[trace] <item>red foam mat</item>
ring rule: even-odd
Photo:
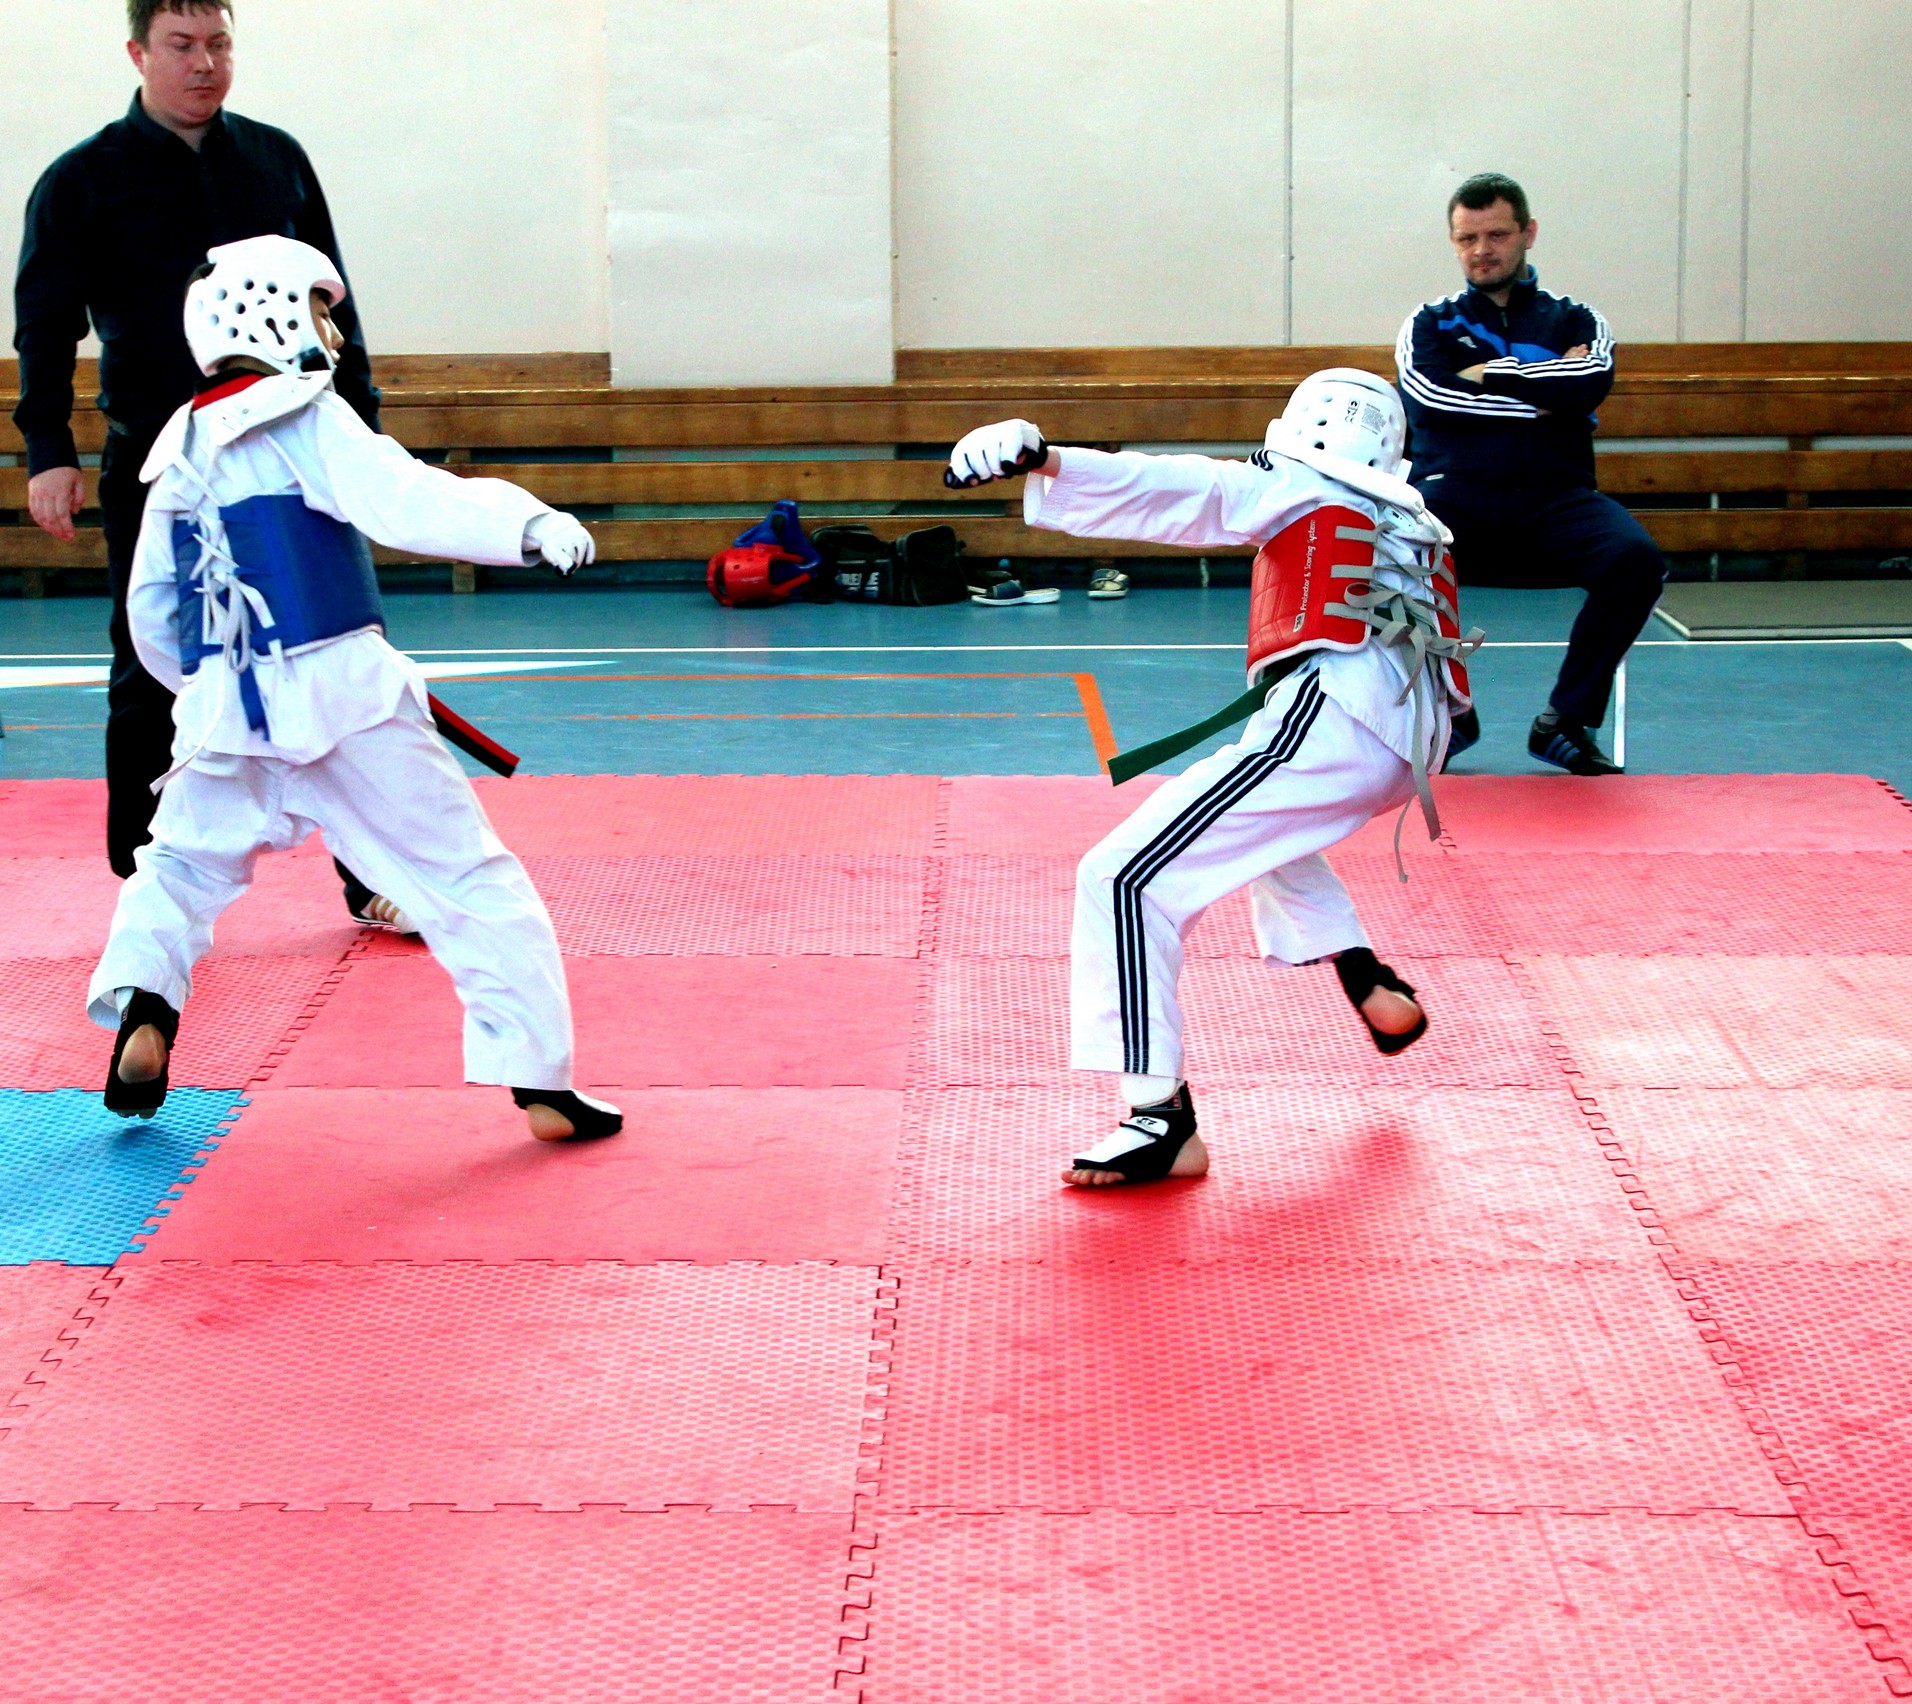
[[[1822,775],[1629,776],[1585,780],[1564,776],[1443,778],[1436,785],[1444,828],[1461,852],[1610,854],[1629,853],[1904,852],[1912,849],[1912,811],[1883,785],[1864,776]]]
[[[87,858],[106,865],[106,788],[103,780],[0,780],[0,846],[8,855]]]
[[[707,856],[534,858],[528,867],[568,954],[876,955],[906,957],[917,953],[923,921],[925,862],[922,858]]]
[[[882,1497],[889,1508],[1343,1508],[1352,1506],[1636,1508],[1788,1513],[1790,1505],[1670,1285],[1651,1267],[1309,1263],[1284,1266],[911,1266],[902,1270],[889,1372]]]
[[[299,1507],[532,1504],[547,1507],[777,1504],[847,1512],[856,1486],[877,1294],[876,1275],[859,1267],[393,1266],[151,1267],[132,1271],[52,1377],[11,1410],[0,1456],[0,1502],[40,1506],[282,1503]]]
[[[255,1095],[212,1166],[197,1173],[145,1249],[147,1258],[196,1261],[735,1261],[876,1263],[881,1258],[903,1098],[893,1089],[611,1090],[610,1098],[627,1109],[626,1134],[608,1142],[546,1145],[529,1138],[521,1115],[500,1089],[412,1089],[268,1090]]]
[[[260,957],[318,956],[336,960],[364,933],[346,911],[341,884],[318,840],[292,854],[269,854],[259,859],[253,887],[217,923],[211,957]],[[0,958],[96,958],[105,945],[121,885],[102,857],[0,857]]]
[[[1203,1088],[1197,1110],[1213,1164],[1208,1178],[1146,1190],[1066,1188],[1058,1180],[1067,1156],[1106,1136],[1121,1110],[1112,1087],[1087,1079],[1050,1088],[921,1090],[910,1097],[910,1123],[894,1237],[899,1255],[944,1260],[1082,1261],[1150,1265],[1179,1261],[1268,1263],[1302,1259],[1645,1260],[1650,1248],[1571,1095],[1560,1083],[1545,1089],[1429,1093],[1423,1088],[1294,1081],[1277,1086]]]
[[[1417,960],[1402,956],[1395,963],[1424,999],[1430,1018],[1429,1034],[1406,1053],[1389,1058],[1376,1051],[1329,967],[1269,968],[1257,961],[1190,958],[1181,980],[1191,1080],[1203,1085],[1289,1078],[1471,1087],[1535,1086],[1558,1081],[1559,1070],[1507,967],[1496,960],[1454,958]],[[1050,1083],[1068,1071],[1068,964],[1064,960],[955,959],[936,966],[933,1013],[920,1080],[928,1086]]]
[[[58,1361],[95,1313],[105,1274],[102,1269],[40,1262],[22,1266],[0,1267],[0,1392],[8,1396],[30,1380],[47,1377],[49,1360]]]
[[[337,966],[323,957],[207,959],[196,970],[194,991],[183,1018],[170,1070],[172,1084],[182,1087],[243,1087],[263,1065]],[[90,1022],[85,1014],[86,992],[96,960],[90,959],[0,961],[0,1010],[8,1019],[0,1031],[0,1086],[37,1090],[65,1087],[98,1088],[104,1081],[113,1046],[113,1033]]]
[[[1912,1267],[1872,1263],[1769,1265],[1735,1262],[1697,1267],[1695,1279],[1718,1326],[1738,1377],[1796,1468],[1803,1507],[1835,1523],[1845,1514],[1886,1515],[1908,1513],[1908,1484],[1912,1482],[1912,1411],[1904,1371],[1905,1344],[1912,1329]]]
[[[1794,1523],[1717,1515],[1397,1513],[1366,1509],[1342,1514],[926,1514],[883,1519],[875,1554],[877,1615],[861,1678],[866,1704],[942,1704],[956,1699],[1015,1704],[1121,1700],[1123,1704],[1334,1704],[1381,1698],[1401,1704],[1510,1704],[1515,1701],[1694,1704],[1868,1704],[1886,1693],[1829,1577]]]
[[[1077,860],[1033,853],[1025,857],[971,855],[949,859],[941,900],[938,948],[945,954],[985,957],[1008,956],[1059,957],[1068,954]],[[1350,891],[1379,952],[1425,956],[1481,953],[1486,947],[1476,905],[1452,859],[1417,858],[1407,885],[1399,883],[1392,858],[1336,851],[1330,860]],[[1209,909],[1186,941],[1189,955],[1203,957],[1256,957],[1248,896],[1238,892]]]
[[[0,958],[81,958],[98,954],[105,944],[121,884],[102,857],[10,856],[0,856]],[[10,853],[18,847],[18,841],[0,842]]]
[[[1149,774],[1115,788],[1103,777],[960,777],[949,782],[948,850],[952,855],[1002,857],[1047,855],[1077,858],[1128,817],[1165,778]],[[1395,822],[1392,814],[1368,824],[1343,844],[1349,853],[1392,857]],[[1400,836],[1403,855],[1417,860],[1444,856],[1442,848],[1428,840],[1416,816]]]
[[[929,776],[679,776],[481,777],[474,783],[497,832],[519,856],[719,855],[880,857],[922,855],[933,850],[940,781]]]
[[[1912,1197],[1905,1184],[1912,1171],[1912,1090],[1815,1088],[1810,1090],[1721,1089],[1651,1090],[1604,1087],[1596,1091],[1599,1114],[1617,1139],[1679,1252],[1693,1259],[1758,1262],[1912,1261]]]
[[[1454,860],[1472,888],[1475,903],[1514,950],[1549,954],[1848,955],[1912,953],[1912,854],[1830,853],[1731,854],[1477,855]]]
[[[597,957],[566,960],[576,1032],[579,1086],[901,1087],[918,999],[919,969],[914,961],[882,958],[757,958]],[[280,1087],[454,1087],[464,1082],[461,1011],[446,974],[425,954],[358,958],[271,1078]]]
[[[1528,960],[1542,1011],[1556,1026],[1572,1062],[1590,1084],[1644,1087],[1912,1087],[1912,1056],[1904,1014],[1912,1008],[1912,956],[1697,958],[1685,955],[1646,959],[1604,956]]]
[[[851,1540],[843,1517],[768,1510],[744,1514],[496,1511],[155,1511],[0,1512],[0,1661],[13,1704],[179,1700],[256,1704],[365,1704],[371,1700],[512,1704],[604,1704],[607,1700],[696,1700],[700,1704],[830,1704]]]

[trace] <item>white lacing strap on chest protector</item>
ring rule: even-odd
[[[1432,839],[1438,836],[1441,826],[1428,775],[1434,728],[1432,693],[1446,689],[1436,678],[1435,665],[1446,661],[1463,662],[1484,643],[1485,633],[1479,627],[1458,638],[1441,633],[1438,614],[1445,613],[1458,628],[1458,610],[1436,583],[1441,545],[1415,541],[1411,563],[1375,563],[1416,582],[1415,593],[1371,583],[1370,591],[1347,593],[1341,602],[1327,605],[1327,613],[1363,621],[1383,644],[1398,647],[1409,653],[1408,678],[1395,702],[1403,705],[1413,698],[1414,716],[1412,765],[1416,792]],[[1337,539],[1378,546],[1383,532],[1391,531],[1384,522],[1378,528],[1336,527]],[[1406,808],[1396,830],[1397,866],[1404,882],[1407,878],[1400,859],[1399,839]]]
[[[201,646],[219,649],[221,664],[215,702],[207,720],[207,731],[197,747],[151,784],[155,794],[203,753],[225,708],[226,695],[238,681],[258,692],[251,672],[254,666],[253,633],[255,617],[260,628],[269,630],[274,626],[273,613],[263,594],[240,578],[240,566],[230,551],[219,503],[208,480],[190,460],[191,426],[186,443],[173,466],[199,489],[192,512],[201,553],[191,575],[201,595]],[[274,664],[283,662],[283,647],[274,639],[267,648]],[[249,725],[254,725],[253,704],[247,704]]]

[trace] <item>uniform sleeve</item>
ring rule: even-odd
[[[166,689],[177,694],[186,684],[179,657],[177,626],[178,593],[172,539],[175,512],[161,495],[162,482],[156,482],[149,494],[134,555],[127,599],[127,617],[134,648],[143,667]]]
[[[1588,356],[1523,363],[1511,356],[1488,362],[1484,378],[1485,387],[1495,395],[1519,399],[1553,413],[1580,414],[1592,412],[1610,392],[1614,377],[1612,336],[1603,316],[1588,306],[1574,303],[1565,321],[1568,348],[1583,343],[1589,346]]]
[[[1260,545],[1317,500],[1318,482],[1295,464],[1278,460],[1271,469],[1196,455],[1150,455],[1133,452],[1108,453],[1080,448],[1060,448],[1061,470],[1054,476],[1029,475],[1024,488],[1024,517],[1027,524],[1089,538],[1118,538],[1193,549]]]
[[[466,479],[421,462],[392,438],[375,433],[337,396],[329,392],[277,429],[310,505],[352,525],[375,541],[395,550],[495,566],[521,566],[526,562],[525,529],[533,519],[551,511],[549,506],[514,484],[500,479]]]
[[[1500,395],[1473,381],[1460,378],[1440,340],[1435,310],[1425,307],[1408,317],[1401,328],[1396,347],[1397,376],[1404,395],[1428,409],[1476,419],[1533,419],[1540,410],[1530,402],[1514,395]]]
[[[19,400],[13,417],[26,441],[28,475],[79,465],[71,425],[77,345],[87,335],[88,321],[78,244],[85,220],[72,176],[58,162],[41,177],[28,202],[15,289],[15,347],[19,355]]]
[[[378,430],[381,395],[373,383],[362,324],[339,247],[328,204],[314,167],[302,149],[296,149],[296,167],[301,176],[302,202],[293,235],[326,254],[339,268],[339,277],[347,283],[348,295],[333,311],[333,318],[347,341],[338,358],[334,382],[337,392],[372,430]]]

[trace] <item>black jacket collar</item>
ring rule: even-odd
[[[1531,264],[1511,286],[1508,301],[1504,310],[1486,293],[1470,285],[1467,294],[1467,305],[1482,315],[1488,312],[1503,313],[1510,317],[1532,306],[1538,294],[1538,276],[1535,268]]]
[[[184,140],[151,117],[144,108],[140,93],[136,89],[129,106],[125,121],[131,131],[143,139],[158,146],[173,145],[193,151]],[[212,119],[202,139],[201,148],[222,143],[228,135],[223,107]]]

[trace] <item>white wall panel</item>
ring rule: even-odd
[[[1907,96],[1907,67],[1912,64],[1912,7],[1899,0],[1854,0],[1835,9],[1807,0],[1756,0],[1754,40],[1747,336],[1751,338],[1902,339],[1912,336],[1912,105]]]
[[[1693,341],[1736,341],[1746,337],[1745,267],[1746,205],[1754,0],[1691,0],[1687,73],[1685,189],[1683,211],[1680,317],[1676,335]]]
[[[610,0],[612,343],[614,376],[621,385],[663,385],[888,382],[893,372],[889,0]]]
[[[896,0],[898,335],[904,347],[1279,343],[1284,322],[1285,142],[1284,8],[1280,0],[1054,0],[1030,7],[989,0]]]
[[[1406,0],[1296,0],[1294,340],[1299,343],[1391,341],[1410,308],[1461,286],[1443,231],[1445,201],[1462,179],[1478,170],[1503,170],[1527,188],[1541,231],[1534,259],[1546,288],[1597,304],[1623,340],[1671,339],[1676,321],[1681,115],[1682,8],[1663,0],[1574,0],[1568,4],[1519,7],[1497,0],[1449,0],[1435,7]]]
[[[410,352],[575,350],[605,348],[608,316],[604,229],[604,0],[543,0],[535,9],[499,0],[332,0],[241,0],[233,110],[288,129],[306,146],[324,183],[374,348]],[[60,151],[122,112],[137,82],[123,49],[123,10],[105,0],[53,10],[33,0],[0,0],[0,39],[31,48],[5,58],[0,116],[0,260],[12,279],[21,210],[32,182]],[[11,339],[11,290],[2,311]]]

